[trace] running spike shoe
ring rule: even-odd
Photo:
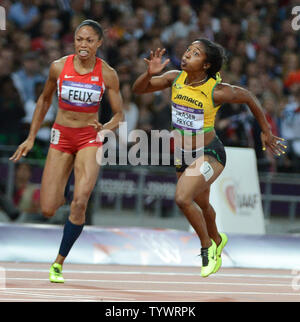
[[[55,283],[64,283],[64,279],[62,275],[62,265],[58,264],[59,263],[54,263],[51,267],[49,273],[49,278],[50,282]]]
[[[213,273],[216,273],[218,271],[222,264],[222,260],[221,255],[223,249],[227,243],[228,239],[227,235],[224,233],[220,233],[221,238],[221,242],[217,247],[217,265],[216,263],[215,269]]]
[[[202,266],[201,271],[201,275],[202,277],[206,277],[213,273],[217,262],[217,248],[216,243],[212,240],[211,239],[212,244],[210,247],[206,248],[201,248]]]

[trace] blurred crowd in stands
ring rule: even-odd
[[[247,106],[236,104],[226,104],[219,110],[215,126],[218,134],[225,146],[252,147],[256,149],[259,171],[290,172],[300,172],[300,32],[293,29],[291,23],[293,18],[292,9],[300,1],[286,0],[141,0],[2,0],[0,4],[6,9],[6,31],[0,31],[0,146],[9,146],[18,145],[27,135],[36,102],[45,82],[51,62],[63,56],[73,53],[73,37],[76,26],[84,19],[93,19],[99,21],[104,30],[104,42],[97,55],[104,59],[118,72],[124,103],[125,118],[127,122],[128,131],[138,128],[147,131],[154,129],[170,129],[170,91],[166,90],[158,93],[136,96],[132,94],[131,87],[134,81],[146,68],[144,58],[149,56],[150,51],[159,47],[168,49],[166,54],[171,60],[166,69],[180,69],[181,57],[188,45],[197,38],[204,37],[219,43],[226,49],[227,59],[221,73],[223,81],[248,88],[261,102],[266,116],[274,133],[285,138],[288,146],[287,154],[279,158],[263,152],[259,138],[260,130]],[[54,97],[52,105],[38,134],[35,146],[30,155],[35,158],[45,158],[48,145],[50,130],[56,114],[57,101]],[[105,123],[111,116],[111,112],[107,99],[103,98],[100,121]]]

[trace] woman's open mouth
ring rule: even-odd
[[[87,57],[89,53],[87,52],[89,51],[83,50],[79,50],[79,55],[82,57]]]

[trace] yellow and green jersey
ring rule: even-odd
[[[187,76],[187,72],[182,71],[173,83],[172,88],[172,126],[183,133],[186,131],[190,131],[194,134],[204,132],[208,132],[214,129],[215,117],[217,112],[221,105],[215,107],[213,96],[214,89],[217,84],[221,82],[221,78],[217,76],[217,79],[209,78],[204,84],[194,87],[183,84]]]

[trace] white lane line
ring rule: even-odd
[[[179,294],[177,293],[202,294],[228,294],[235,295],[233,294],[246,295],[259,295],[286,296],[300,296],[300,293],[281,293],[275,292],[277,293],[269,292],[259,292],[237,291],[202,291],[180,290],[143,290],[135,289],[123,290],[118,290],[114,289],[116,290],[93,290],[93,291],[102,292],[100,293],[111,292],[117,292],[117,291],[129,293],[133,292],[138,293],[162,293],[166,294],[173,293]],[[73,291],[77,291],[81,289],[79,289],[67,289]],[[47,291],[50,289],[41,289]],[[36,290],[34,289],[30,289],[30,288],[27,290]],[[28,295],[32,295],[30,292]],[[87,291],[92,291],[91,289]]]
[[[194,273],[172,272],[162,272],[140,271],[105,271],[101,270],[97,271],[75,270],[69,270],[67,269],[62,272],[66,273],[87,274],[104,274],[109,275],[109,274],[132,275],[151,275],[174,276],[200,276],[200,269],[198,273]],[[234,277],[257,278],[270,278],[289,279],[294,275],[266,274],[253,274],[241,273],[237,274],[233,273],[218,273],[210,276],[214,278],[223,277]],[[47,269],[27,269],[19,268],[21,269],[13,268],[4,268],[8,272],[38,272],[42,273],[47,272],[48,274],[49,270]]]
[[[27,298],[0,298],[0,302],[18,302],[16,301],[23,302],[49,302],[49,299],[45,299]],[[92,300],[68,300],[64,299],[63,302],[95,302]],[[59,300],[51,299],[51,302],[62,302],[62,301],[63,300]]]
[[[267,292],[250,292],[236,291],[232,292],[228,291],[190,291],[182,290],[184,291],[164,290],[120,290],[123,292],[131,292],[150,293],[166,293],[164,294],[171,293],[181,293],[200,294],[238,294],[243,295],[241,294],[250,295],[275,295],[280,296],[284,295],[289,296],[300,296],[300,294],[298,293],[281,293],[275,292],[277,293]],[[106,290],[110,292],[112,291],[108,290]]]
[[[298,293],[285,293],[259,292],[250,292],[236,291],[230,292],[232,291],[179,291],[161,290],[126,290],[126,292],[140,292],[145,293],[143,292],[152,293],[186,293],[205,294],[226,294],[255,295],[275,295],[280,296],[284,295],[289,296],[300,296],[300,294]]]
[[[93,299],[96,297],[92,296],[83,296],[85,295],[80,296],[71,294],[67,295],[63,295],[53,294],[55,295],[42,293],[24,292],[11,290],[8,290],[4,292],[5,294],[22,295],[27,295],[31,297],[36,297],[53,298],[53,297],[58,298],[70,298],[70,296],[75,299]]]
[[[105,283],[123,283],[154,284],[178,284],[201,285],[220,285],[243,286],[258,286],[281,287],[291,287],[291,284],[279,284],[259,283],[247,283],[225,282],[209,282],[205,281],[201,282],[196,281],[192,282],[188,281],[156,281],[134,280],[121,280],[93,279],[72,279],[68,278],[66,282],[82,282]],[[49,281],[48,279],[42,278],[6,278],[6,280],[11,280],[32,281]]]
[[[45,291],[45,289],[37,289],[33,288],[29,289],[23,289],[19,288],[21,289],[8,289],[5,291],[0,292],[0,294],[3,293],[7,295],[9,294],[18,295],[26,295],[30,297],[35,297],[52,298],[59,299],[59,298],[63,299],[66,298],[79,299],[79,300],[84,299],[88,300],[89,299],[93,300],[97,299],[100,300],[99,296],[93,295],[74,295],[72,288],[67,290],[72,291],[72,294],[60,295],[62,294],[47,294],[38,292],[32,293],[32,289],[34,291],[40,290],[38,291]],[[106,299],[113,300],[135,300],[131,298],[117,297],[113,297],[109,296],[109,297],[105,296],[105,300]],[[89,292],[89,289],[84,290]],[[57,288],[55,291],[57,292]],[[2,299],[0,296],[0,300]]]

